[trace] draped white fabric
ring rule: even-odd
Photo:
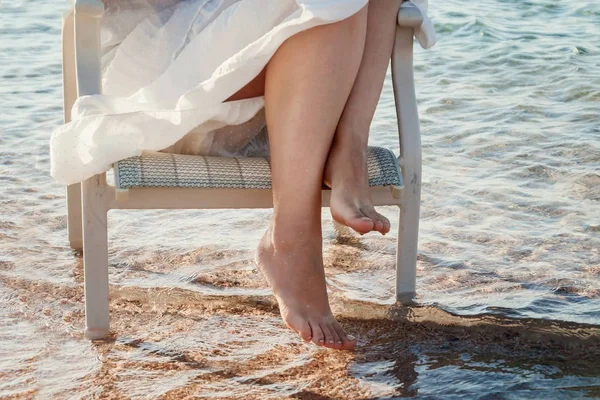
[[[416,38],[419,43],[424,49],[428,49],[434,46],[436,42],[436,33],[435,28],[432,22],[428,16],[428,0],[410,0],[402,4],[402,7],[407,7],[413,5],[417,7],[421,13],[423,17],[423,22],[421,26],[415,29],[414,33]]]
[[[72,121],[56,130],[51,137],[51,175],[62,184],[72,184],[108,170],[113,163],[125,158],[139,155],[144,151],[166,151],[196,154],[247,155],[261,150],[251,142],[264,127],[263,98],[223,103],[227,99],[259,74],[280,45],[291,36],[312,27],[348,18],[366,5],[367,0],[173,0],[169,4],[164,0],[127,0],[117,9],[108,9],[102,21],[103,77],[103,94],[79,98],[73,107]]]

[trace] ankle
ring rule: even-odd
[[[322,234],[320,225],[311,224],[303,221],[278,220],[275,217],[265,235],[274,249],[284,251],[296,249],[300,246],[314,246],[321,243],[322,239]]]
[[[334,140],[332,147],[332,153],[344,158],[344,163],[355,164],[366,157],[368,145],[368,138],[366,135],[352,134],[347,134],[344,133],[337,135],[341,137]]]

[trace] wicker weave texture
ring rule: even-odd
[[[146,153],[141,156],[125,159],[115,164],[115,180],[118,189],[123,190],[134,188],[151,187],[205,188],[258,189],[271,189],[271,175],[270,160],[266,158],[239,158],[183,155],[162,153]],[[387,149],[379,147],[369,147],[367,157],[370,186],[402,186],[402,179],[396,158],[393,152]]]

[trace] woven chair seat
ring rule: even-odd
[[[114,165],[116,189],[125,190],[135,188],[162,188],[166,187],[183,188],[215,188],[238,189],[271,189],[271,176],[270,159],[261,157],[251,158],[242,158],[180,155],[156,152],[130,158],[120,161]],[[369,147],[367,157],[370,186],[402,186],[402,179],[397,160],[393,152],[387,149],[379,147]]]

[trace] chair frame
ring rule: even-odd
[[[216,209],[239,208],[272,208],[272,190],[180,188],[136,188],[121,192],[106,183],[106,172],[67,187],[68,237],[72,249],[83,250],[86,328],[85,335],[90,339],[103,339],[109,335],[109,291],[107,215],[110,209]],[[399,161],[404,182],[404,187],[375,187],[371,189],[374,205],[393,205],[399,207],[399,226],[397,242],[396,297],[399,303],[412,303],[416,295],[416,269],[421,189],[421,140],[413,71],[413,30],[422,24],[423,18],[417,7],[402,7],[399,13],[392,62],[392,74],[399,135],[400,153]],[[63,64],[64,116],[65,124],[71,120],[71,109],[78,96],[100,94],[102,90],[100,34],[100,22],[105,8],[101,0],[76,0],[73,10],[66,15],[63,21]],[[323,190],[322,205],[328,207],[330,191]]]

